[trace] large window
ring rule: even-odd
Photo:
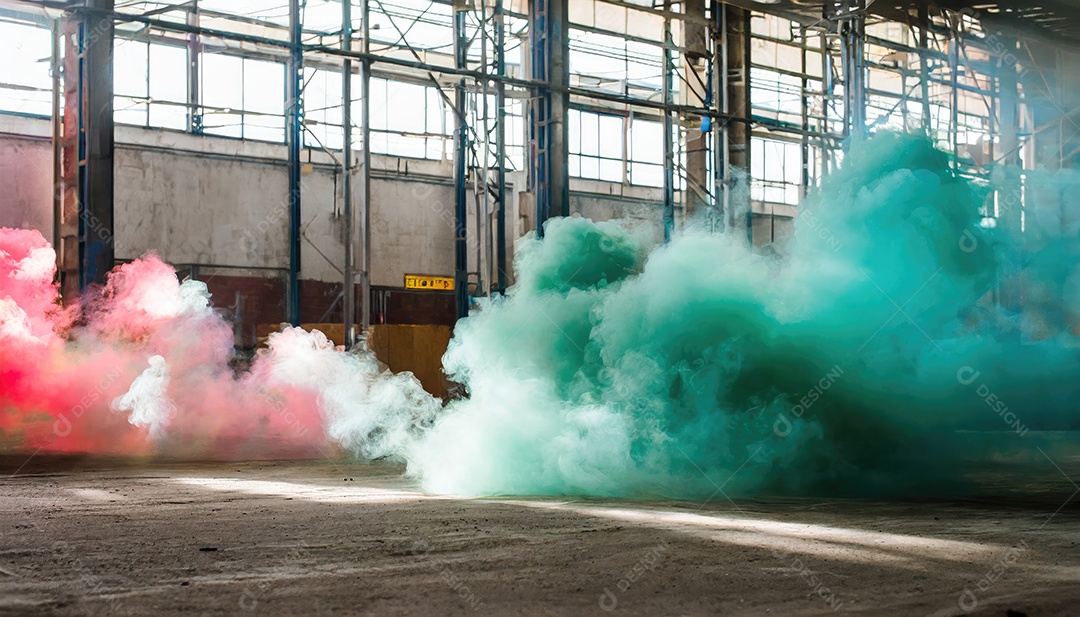
[[[611,35],[570,28],[569,54],[570,70],[576,81],[581,85],[621,92],[638,88],[648,92],[658,92],[662,87],[662,47]],[[676,81],[674,93],[678,91],[679,85]]]
[[[397,156],[441,160],[449,147],[454,123],[453,112],[446,107],[436,87],[377,78],[372,78],[370,107],[372,152]],[[359,95],[360,89],[354,86],[354,91]]]
[[[285,67],[282,63],[222,54],[203,54],[201,64],[203,117],[202,124],[204,132],[209,134],[268,141],[283,142],[285,137],[284,122],[284,91]]]
[[[569,174],[574,177],[662,188],[664,180],[664,146],[662,122],[633,115],[628,118],[622,116],[571,109],[569,116]],[[677,144],[679,137],[676,132],[673,137]],[[676,178],[682,176],[676,171]]]
[[[797,205],[801,197],[802,179],[802,163],[801,146],[797,143],[754,137],[751,141],[751,198],[756,201],[780,204]]]
[[[303,92],[305,130],[303,137],[305,146],[313,148],[324,148],[340,150],[343,144],[342,92],[341,71],[306,67]],[[353,90],[355,95],[359,90]]]
[[[188,93],[186,76],[188,63],[187,49],[183,47],[138,41],[117,39],[114,43],[114,120],[119,123],[186,130],[188,126]]]
[[[508,170],[524,170],[524,105],[522,100],[507,97],[504,110],[506,155],[505,165]],[[497,97],[490,93],[487,97],[487,116],[488,166],[492,168],[497,167],[497,139],[495,118],[497,117]],[[475,93],[468,96],[468,119],[475,134],[473,138],[480,142],[484,141],[484,100],[481,94]],[[483,143],[476,143],[477,151],[482,150]],[[484,161],[480,159],[477,164],[482,165]]]
[[[663,122],[644,120],[633,116],[630,126],[629,173],[629,183],[636,185],[662,187],[664,182],[664,167]],[[677,172],[675,177],[682,177]]]
[[[796,76],[756,67],[751,69],[751,102],[755,111],[764,112],[775,119],[780,119],[790,121],[798,121],[802,112],[802,79]],[[808,87],[808,91],[820,89],[820,82],[814,81]]]
[[[51,53],[51,31],[45,28],[27,23],[0,20],[0,111],[47,116],[51,115],[52,100],[50,71]]]
[[[620,116],[595,113],[572,109],[569,114],[569,174],[576,177],[616,182],[624,182],[624,118]]]

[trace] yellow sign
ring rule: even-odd
[[[407,275],[405,277],[405,289],[430,290],[454,290],[454,279],[449,277],[428,276],[420,275]]]

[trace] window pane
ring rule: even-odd
[[[285,66],[280,63],[248,59],[244,59],[243,70],[243,109],[262,113],[284,115],[284,92]]]
[[[242,117],[239,113],[211,112],[209,110],[203,119],[204,127],[204,131],[209,134],[234,137],[242,137]]]
[[[570,152],[581,153],[581,112],[579,110],[571,109],[568,115],[568,147]]]
[[[0,87],[0,109],[21,113],[50,116],[52,112],[50,65],[51,55],[51,35],[50,30],[33,25],[0,21],[0,84],[8,84]]]
[[[388,89],[387,109],[388,113],[388,129],[411,133],[425,133],[426,112],[425,108],[426,96],[425,88],[422,86],[397,82],[390,82]]]
[[[243,137],[249,139],[278,142],[283,142],[285,138],[284,121],[283,117],[277,116],[263,116],[248,114],[244,115]]]
[[[117,123],[144,126],[148,125],[147,110],[147,105],[141,102],[137,102],[125,97],[115,97],[114,120]]]
[[[113,68],[114,72],[114,94],[145,98],[148,94],[147,44],[142,42],[120,40],[116,40],[114,46]]]
[[[385,130],[388,124],[387,111],[387,80],[374,78],[370,78],[370,82],[371,94],[369,107],[369,111],[372,130]],[[354,92],[360,97],[362,90],[359,83],[354,86]]]
[[[632,184],[644,186],[663,187],[663,166],[646,164],[634,162],[630,165],[631,171],[631,180]]]
[[[160,127],[181,130],[187,130],[188,125],[187,120],[187,111],[185,107],[178,105],[158,103],[149,105],[149,126]]]
[[[149,96],[156,101],[166,101],[182,103],[187,103],[187,49],[180,47],[152,44],[149,51],[150,55]]]
[[[600,139],[599,144],[599,154],[604,157],[616,159],[621,159],[623,154],[623,119],[619,117],[605,115],[600,117],[599,132]]]
[[[427,98],[426,121],[426,131],[430,133],[443,133],[446,131],[445,122],[445,103],[437,88],[425,88]]]
[[[599,177],[603,180],[614,182],[622,182],[623,178],[622,169],[622,164],[620,160],[601,159],[600,164]]]
[[[634,161],[658,164],[663,163],[663,125],[658,122],[640,120],[635,118],[632,123],[630,132],[631,142],[631,157]]]
[[[587,157],[581,157],[581,174],[582,178],[599,179],[599,159]]]
[[[243,108],[244,81],[243,68],[243,58],[218,54],[205,54],[202,59],[202,100],[204,105],[223,109],[238,110]]]
[[[586,112],[581,112],[581,154],[594,156],[599,154],[599,115]]]

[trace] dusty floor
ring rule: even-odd
[[[25,460],[0,461],[5,470],[0,486],[0,615],[228,615],[477,614],[804,615],[1080,615],[1080,494],[1065,476],[1024,500],[981,500],[962,503],[784,502],[633,503],[604,500],[447,499],[422,495],[390,465],[346,466],[331,462],[143,465],[39,457],[12,474]]]

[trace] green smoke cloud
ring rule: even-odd
[[[1030,318],[1002,289],[1039,289],[1041,306],[1066,307],[1060,260],[1045,258],[1016,268],[1021,250],[1004,230],[982,225],[986,191],[952,175],[948,158],[920,136],[882,135],[852,148],[844,165],[802,209],[783,259],[756,253],[735,237],[690,231],[651,252],[642,237],[616,223],[573,218],[549,220],[543,241],[531,238],[519,252],[517,284],[506,297],[460,323],[444,361],[446,371],[469,389],[469,399],[454,403],[407,452],[410,469],[430,491],[460,494],[579,494],[605,496],[709,497],[719,495],[928,492],[966,487],[980,465],[1018,451],[1034,452],[1033,431],[1077,429],[1075,339],[1061,326],[1033,342],[1024,332]]]

